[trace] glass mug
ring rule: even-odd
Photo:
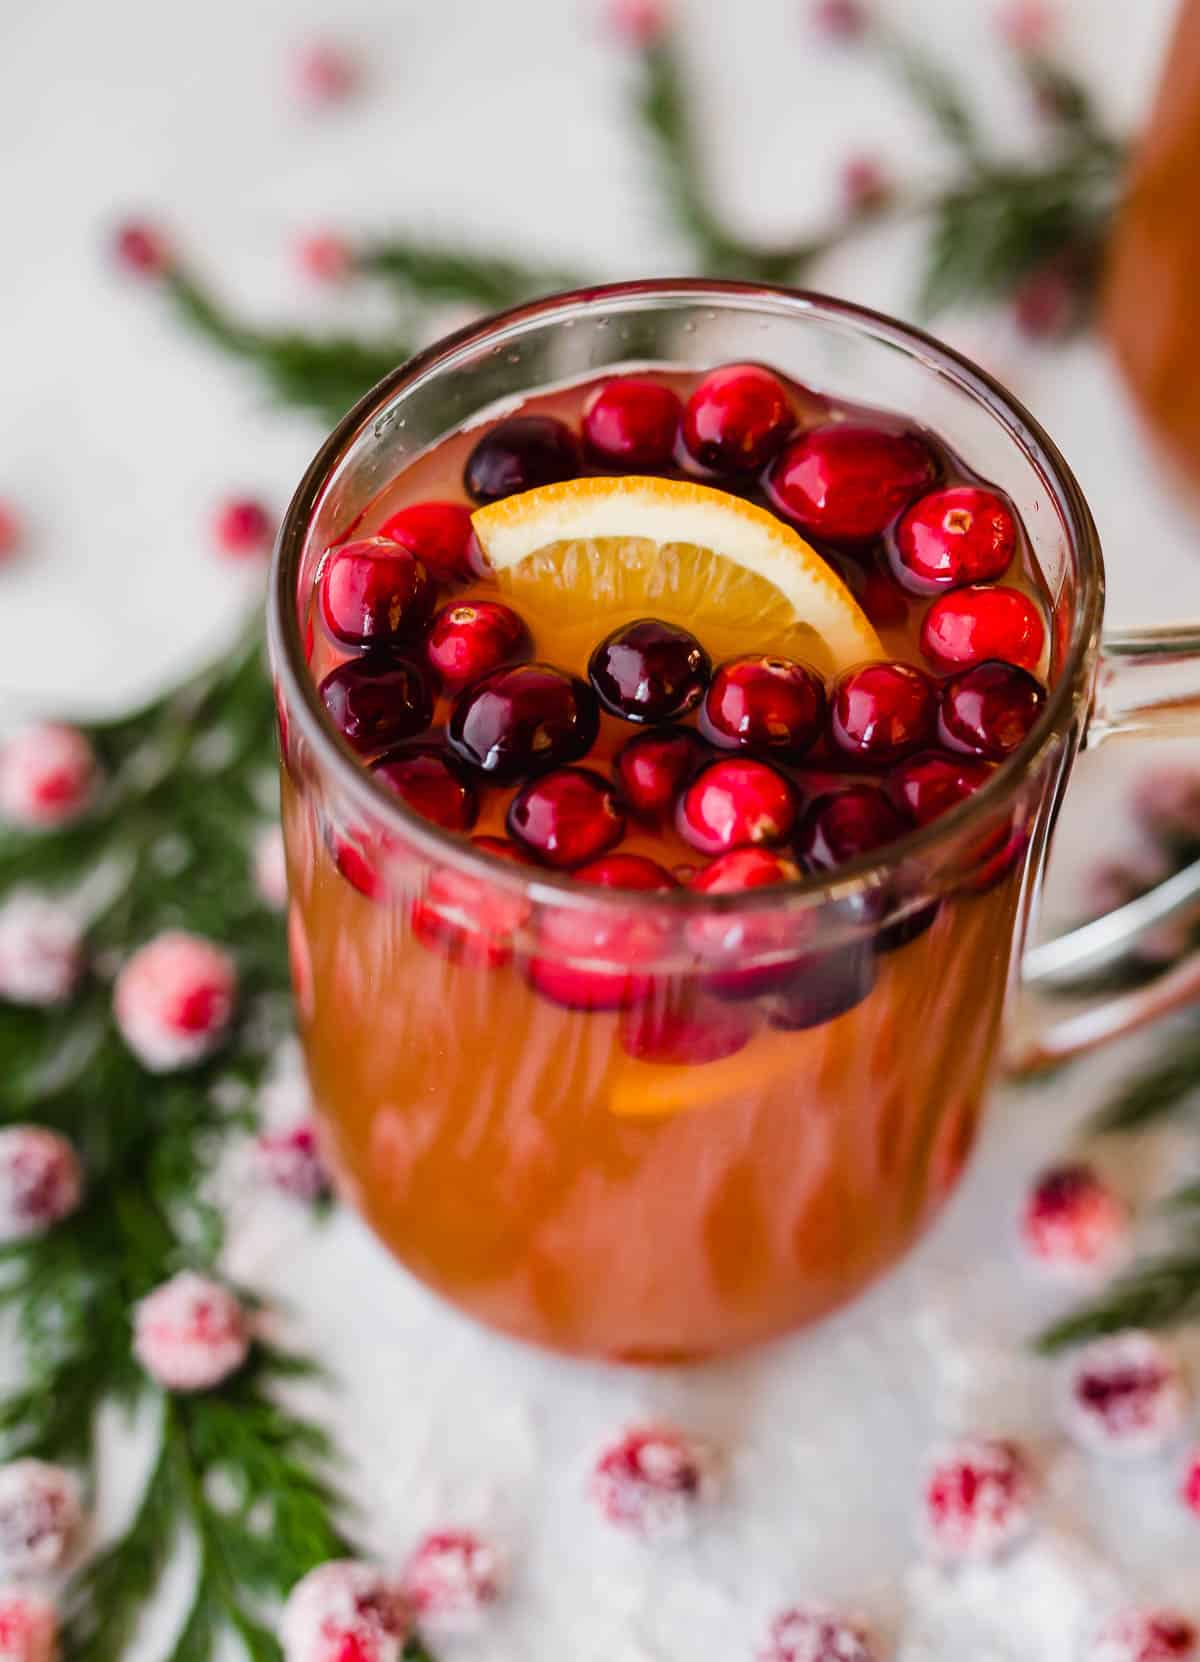
[[[1001,1015],[1038,886],[1055,811],[1093,710],[1093,735],[1160,722],[1195,731],[1196,630],[1100,642],[1104,574],[1095,528],[1073,475],[1040,427],[984,373],[920,333],[863,309],[814,295],[733,283],[662,280],[554,296],[463,330],[398,369],[345,418],[310,466],[283,523],[271,581],[270,640],[283,746],[283,817],[290,876],[289,938],[303,1047],[329,1153],[343,1191],[404,1265],[454,1304],[512,1335],[570,1352],[639,1363],[700,1359],[779,1335],[836,1307],[896,1260],[928,1224],[963,1169],[1001,1043]],[[930,826],[828,878],[733,895],[612,893],[485,857],[385,796],[328,724],[305,663],[304,629],[317,561],[409,459],[498,400],[634,363],[690,368],[757,359],[843,400],[894,409],[927,426],[1017,503],[1052,600],[1052,676],[1044,715],[1021,749],[974,797]],[[717,968],[727,993],[755,995],[785,974],[812,994],[799,1018],[761,1031],[739,1052],[688,1066],[632,1060],[619,1045],[617,1013],[562,1008],[533,992],[522,969],[531,954],[569,972],[581,916],[588,974],[638,975],[668,1007]],[[1026,1043],[1026,1057],[1070,1055],[1198,990],[1189,964],[1155,987]],[[1049,978],[1108,951],[1144,918],[1130,908],[1043,952],[1039,975]],[[436,953],[427,942],[442,927],[479,950]],[[837,1015],[838,987],[857,979],[857,1004]],[[1170,892],[1150,903],[1153,921],[1185,901]]]

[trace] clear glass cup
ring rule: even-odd
[[[507,1332],[563,1350],[624,1361],[676,1361],[707,1357],[783,1333],[842,1303],[907,1250],[953,1188],[975,1135],[1060,796],[1094,708],[1096,735],[1163,721],[1196,731],[1196,630],[1124,638],[1102,659],[1103,568],[1095,528],[1073,475],[1039,425],[986,375],[928,337],[874,313],[815,295],[733,283],[666,281],[620,285],[549,298],[460,332],[400,368],[346,417],[310,466],[283,523],[271,584],[270,639],[281,726],[284,824],[291,885],[289,931],[302,1042],[330,1153],[343,1191],[406,1267],[463,1309]],[[894,409],[934,430],[976,471],[1007,490],[1023,517],[1053,605],[1051,692],[1038,727],[984,789],[933,825],[825,880],[730,896],[612,894],[543,871],[493,863],[384,795],[328,724],[306,666],[304,627],[316,562],[408,460],[498,400],[632,363],[693,368],[757,359],[838,399]],[[526,975],[532,958],[545,975],[638,978],[638,1014],[565,1008],[537,996]],[[705,1021],[712,1054],[683,1063],[636,1060],[622,1043],[623,1021]],[[1027,1060],[1069,1054],[1139,1020],[1167,988],[1022,1041]],[[1147,919],[1126,909],[1111,925],[1048,949],[1036,971],[1046,980],[1106,954]],[[728,1031],[753,1020],[753,1036],[733,1050]],[[1184,902],[1168,893],[1150,922]]]

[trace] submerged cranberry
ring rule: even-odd
[[[933,685],[922,671],[900,662],[871,663],[840,677],[832,698],[831,733],[838,750],[860,761],[885,766],[928,743],[933,734],[938,706]]]
[[[934,482],[938,466],[932,451],[921,436],[852,422],[826,424],[808,431],[788,446],[773,465],[768,478],[768,491],[779,511],[808,532],[835,542],[863,542],[878,536],[911,501]]]
[[[336,666],[320,683],[319,694],[335,726],[350,745],[361,754],[376,751],[418,734],[428,726],[432,712],[432,698],[421,671],[415,665],[378,650]]]
[[[949,671],[966,668],[990,659],[1002,660],[1033,671],[1041,659],[1045,638],[1045,627],[1039,607],[1024,593],[1014,588],[973,586],[939,596],[929,608],[922,627],[921,646],[924,655],[938,669]]]
[[[694,708],[701,698],[711,670],[710,659],[694,636],[684,629],[649,617],[618,627],[595,648],[589,662],[589,680],[603,704],[609,711],[629,721],[655,723],[673,720]]]
[[[706,733],[718,747],[759,750],[787,760],[799,760],[818,738],[827,708],[823,680],[809,667],[786,658],[749,655],[722,664],[714,675],[703,705],[703,722]]]
[[[350,645],[384,645],[407,640],[419,634],[430,617],[437,593],[421,560],[400,544],[379,537],[352,541],[328,552],[323,563],[317,591],[321,616],[329,634]]]
[[[540,925],[536,952],[526,968],[531,985],[552,1001],[569,1008],[587,1010],[618,1010],[631,1008],[649,995],[656,983],[650,971],[669,943],[671,925],[667,918],[649,911],[642,907],[562,908],[546,913]],[[641,862],[636,869],[627,862],[634,857],[611,855],[585,866],[575,875],[591,885],[654,893],[672,885],[654,861]]]
[[[647,999],[625,1012],[619,1025],[622,1048],[634,1059],[668,1065],[693,1066],[721,1060],[743,1049],[757,1031],[759,1019],[750,1006],[727,1003],[664,979]]]
[[[1034,727],[1045,702],[1045,692],[1040,682],[1024,670],[1007,663],[986,661],[949,680],[943,688],[939,716],[942,740],[949,746],[997,761],[1016,750]]]
[[[593,860],[619,842],[624,834],[625,819],[610,782],[586,768],[566,767],[551,771],[525,785],[513,798],[507,814],[507,828],[513,837],[547,863],[567,870]]]
[[[580,462],[577,442],[569,427],[557,418],[543,415],[515,415],[500,421],[481,437],[470,454],[464,472],[465,491],[478,503],[489,503],[525,490],[570,479],[578,474]]]
[[[890,771],[884,781],[884,787],[893,806],[919,827],[926,825],[958,805],[988,781],[995,769],[988,763],[972,758],[934,753],[918,756],[901,763]]]
[[[446,501],[430,501],[409,505],[390,516],[380,528],[379,535],[407,548],[420,559],[430,574],[439,582],[447,583],[467,581],[473,575],[469,555],[472,539],[470,510],[462,504]]]
[[[426,642],[426,659],[445,687],[454,689],[479,679],[506,663],[526,655],[530,645],[528,632],[523,620],[510,608],[498,602],[481,600],[451,603],[435,614]]]
[[[398,748],[372,764],[372,772],[415,813],[451,831],[468,831],[474,823],[478,810],[476,792],[464,773],[437,744],[417,743]]]
[[[498,670],[459,696],[453,709],[447,736],[455,754],[497,782],[504,783],[581,758],[590,749],[599,728],[596,696],[584,682],[546,664],[534,663]]]
[[[1016,544],[1016,523],[1011,509],[997,493],[977,487],[957,486],[930,493],[911,506],[903,515],[894,533],[898,578],[917,593],[929,593],[973,583],[992,581],[1002,576],[1011,564]]]
[[[861,785],[817,799],[812,803],[802,819],[796,838],[796,851],[808,872],[822,872],[833,870],[880,848],[904,835],[908,828],[884,793],[875,786]]]
[[[447,866],[433,871],[424,897],[413,906],[412,927],[420,943],[452,960],[495,969],[511,960],[513,936],[530,915],[531,903],[522,895],[478,875]],[[483,835],[472,838],[472,846],[508,862],[529,865],[529,856],[519,846],[503,838]]]
[[[877,976],[877,960],[873,943],[865,941],[813,953],[795,972],[785,985],[765,997],[764,1002],[768,1022],[772,1027],[788,1031],[803,1031],[822,1025],[846,1013],[862,1002],[873,989]]]
[[[711,763],[696,776],[680,800],[676,818],[677,829],[686,842],[705,853],[715,855],[743,845],[779,842],[789,836],[795,821],[795,804],[792,789],[787,780],[771,766],[750,759],[732,758]]]
[[[642,891],[669,890],[678,887],[675,877],[657,862],[645,855],[618,852],[604,855],[577,869],[573,874],[576,881],[612,888],[625,888]]]
[[[583,415],[583,432],[586,445],[593,458],[627,469],[659,470],[671,464],[682,407],[679,397],[670,388],[643,377],[629,376],[610,379],[590,399]]]
[[[803,947],[810,934],[806,921],[775,907],[756,906],[741,910],[717,910],[689,918],[686,929],[687,943],[705,965],[704,985],[725,999],[748,1000],[788,982],[803,959]],[[689,879],[688,887],[699,894],[724,896],[796,882],[801,877],[799,866],[784,854],[767,848],[738,848],[723,855]]]
[[[624,745],[615,758],[615,768],[624,799],[632,812],[647,820],[658,821],[670,814],[683,787],[711,752],[694,728],[670,727],[636,734]]]
[[[794,415],[786,388],[773,372],[753,364],[732,364],[712,371],[691,394],[684,411],[682,434],[687,451],[702,467],[718,473],[747,473],[759,471],[779,449],[794,425]]]

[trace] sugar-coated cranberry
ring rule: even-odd
[[[318,585],[319,605],[323,621],[330,634],[343,643],[359,646],[396,644],[420,636],[432,612],[437,593],[422,561],[399,543],[380,537],[356,539],[330,551],[323,560]]]
[[[659,822],[670,814],[683,787],[712,752],[694,729],[683,727],[666,727],[636,734],[628,740],[616,756],[614,764],[623,799],[634,814],[650,822]]]
[[[350,1560],[331,1560],[310,1571],[291,1589],[284,1606],[279,1629],[285,1662],[399,1662],[412,1622],[401,1588],[371,1564]]]
[[[573,875],[577,882],[594,884],[609,888],[625,888],[642,891],[665,891],[679,887],[676,878],[656,861],[645,855],[617,852],[603,855],[576,870]]]
[[[455,1529],[432,1532],[421,1541],[406,1563],[401,1579],[402,1594],[423,1629],[445,1635],[476,1633],[487,1610],[502,1595],[504,1580],[502,1560],[496,1548],[472,1531]]]
[[[665,0],[610,0],[608,8],[610,26],[617,37],[638,50],[650,50],[665,36],[668,25],[668,16]]]
[[[478,815],[478,800],[474,787],[454,759],[435,743],[412,743],[393,750],[372,764],[371,772],[414,813],[450,831],[469,831]]]
[[[822,1607],[794,1606],[779,1613],[772,1621],[766,1644],[756,1652],[757,1662],[877,1662],[878,1654],[865,1630],[855,1621]]]
[[[738,1052],[750,1042],[759,1024],[752,1006],[725,1002],[680,985],[677,981],[663,979],[646,999],[623,1014],[620,1025],[621,1047],[635,1059],[662,1065],[695,1066],[721,1060]]]
[[[821,678],[806,665],[781,657],[747,655],[723,663],[714,674],[703,705],[703,724],[706,735],[719,747],[752,749],[793,762],[805,754],[820,734],[826,711],[825,689]]]
[[[795,821],[795,802],[792,789],[785,777],[763,762],[738,757],[719,760],[705,767],[694,779],[680,799],[676,819],[677,829],[685,841],[705,854],[718,855],[736,847],[784,841],[792,831]]]
[[[629,376],[609,380],[589,399],[583,415],[583,434],[587,449],[596,460],[626,469],[657,471],[671,464],[682,408],[681,401],[673,390],[645,377]]]
[[[869,23],[869,15],[862,0],[815,0],[813,7],[813,19],[816,27],[832,39],[843,41],[854,40],[866,33]]]
[[[422,671],[414,664],[377,648],[359,658],[350,658],[330,671],[321,682],[318,691],[332,722],[348,744],[362,755],[375,752],[421,733],[429,725],[433,707],[431,694]]]
[[[1095,1635],[1084,1662],[1190,1662],[1196,1657],[1200,1637],[1194,1624],[1183,1615],[1171,1610],[1134,1608],[1117,1611]]]
[[[313,40],[298,48],[293,57],[293,84],[296,95],[301,102],[313,108],[342,103],[355,92],[361,79],[360,64],[342,44],[328,40]]]
[[[628,721],[654,724],[675,720],[695,707],[704,693],[711,670],[710,659],[697,639],[688,630],[649,617],[616,628],[594,649],[589,661],[589,681],[606,709]]]
[[[455,689],[482,678],[496,669],[528,654],[530,642],[525,622],[510,608],[496,601],[472,600],[448,604],[435,614],[426,642],[426,659],[445,687]]]
[[[1034,726],[1045,703],[1045,691],[1040,682],[1026,671],[1006,662],[984,661],[950,679],[942,689],[938,720],[941,739],[950,749],[959,750],[999,761],[1019,747]]]
[[[71,997],[83,968],[83,932],[76,914],[66,906],[34,894],[18,892],[0,906],[0,1001],[42,1007],[61,1004]]]
[[[173,266],[173,256],[169,243],[159,227],[144,221],[131,220],[118,225],[113,233],[112,250],[116,264],[125,271],[139,277],[151,278],[165,276]]]
[[[1016,544],[1016,522],[1009,506],[997,493],[977,487],[956,486],[929,493],[906,510],[895,530],[895,558],[897,578],[914,593],[927,594],[971,584],[991,582],[1003,576],[1011,564]]]
[[[1196,1445],[1189,1452],[1184,1465],[1184,1473],[1180,1491],[1183,1502],[1189,1511],[1200,1517],[1200,1445]]]
[[[625,818],[611,783],[596,772],[576,766],[553,770],[527,783],[510,801],[506,826],[511,836],[546,863],[566,870],[596,859],[621,840],[625,830]]]
[[[468,495],[478,503],[489,503],[520,492],[574,478],[580,469],[579,446],[570,428],[557,418],[544,415],[515,415],[501,420],[478,440],[466,463],[463,482]]]
[[[92,804],[100,784],[100,768],[89,738],[78,729],[58,723],[45,723],[22,729],[0,746],[0,818],[27,829],[56,829],[79,817]]]
[[[18,551],[22,540],[23,532],[20,516],[12,505],[0,498],[0,564]]]
[[[907,827],[884,793],[875,786],[861,785],[815,799],[801,820],[795,843],[796,851],[806,869],[812,872],[830,871],[877,850],[904,835]]]
[[[134,1307],[134,1355],[150,1377],[170,1391],[189,1392],[211,1389],[240,1368],[250,1352],[251,1332],[248,1314],[233,1292],[220,1282],[191,1271],[182,1271],[147,1295]]]
[[[297,239],[293,251],[295,264],[301,274],[317,283],[334,286],[344,282],[354,269],[355,260],[352,247],[346,238],[333,231],[320,230],[306,233]]]
[[[937,462],[926,442],[916,433],[877,428],[852,421],[818,426],[801,435],[780,454],[768,476],[768,492],[779,511],[806,531],[834,542],[860,543],[881,535],[898,513],[936,480]]]
[[[17,1575],[43,1574],[61,1566],[77,1538],[83,1521],[79,1485],[73,1475],[62,1467],[28,1457],[0,1465],[0,1564],[6,1572]]]
[[[789,976],[763,998],[769,1024],[783,1031],[805,1031],[825,1024],[845,1014],[863,1002],[874,988],[878,971],[875,946],[871,941],[861,941],[823,950],[815,950],[797,962]]]
[[[981,1562],[996,1558],[1017,1543],[1031,1526],[1035,1486],[1027,1460],[1015,1443],[999,1439],[970,1436],[938,1450],[931,1459],[924,1482],[922,1532],[927,1549],[935,1558],[948,1563]]]
[[[379,530],[379,536],[399,544],[416,556],[435,581],[443,583],[464,582],[473,576],[470,554],[473,535],[469,509],[460,503],[435,500],[412,504],[397,511],[384,521]]]
[[[969,757],[949,756],[934,753],[913,757],[890,770],[884,782],[884,787],[893,805],[919,827],[926,825],[958,805],[988,781],[994,771],[992,764]]]
[[[712,1502],[718,1489],[716,1457],[709,1445],[674,1428],[654,1425],[631,1429],[620,1440],[602,1452],[592,1473],[591,1496],[602,1516],[612,1524],[645,1540],[677,1540],[689,1533],[695,1523],[698,1506]]]
[[[496,969],[512,958],[513,938],[528,917],[532,906],[524,896],[482,876],[449,866],[433,871],[424,896],[413,906],[412,923],[414,933],[423,945],[455,961]],[[471,839],[474,847],[505,861],[523,865],[531,864],[527,851],[507,839],[482,834]]]
[[[688,454],[705,469],[724,474],[754,473],[770,462],[793,428],[795,417],[787,389],[774,373],[755,364],[730,364],[710,372],[690,395],[683,413],[682,436]]]
[[[895,187],[888,169],[878,156],[866,154],[849,156],[842,165],[840,181],[844,211],[851,217],[864,218],[878,213],[890,203],[895,193]]]
[[[809,933],[802,919],[793,918],[781,908],[757,906],[742,911],[722,909],[689,918],[685,937],[704,967],[704,985],[723,998],[745,1000],[790,982],[803,960]],[[723,896],[795,882],[801,877],[800,868],[783,853],[763,847],[744,847],[728,851],[689,879],[688,887],[702,895]]]
[[[42,1234],[78,1209],[83,1189],[81,1164],[71,1144],[58,1133],[34,1125],[12,1125],[0,1129],[0,1243],[25,1240]]]
[[[1037,604],[1021,591],[1003,586],[971,586],[939,596],[930,606],[922,626],[921,649],[933,666],[946,672],[964,669],[993,658],[1032,671],[1039,665],[1045,641],[1045,625]]]
[[[217,550],[236,559],[269,552],[276,522],[268,509],[256,498],[231,498],[218,505],[213,515],[212,526],[213,539]]]
[[[233,1016],[237,987],[235,962],[226,951],[202,937],[182,931],[166,931],[135,951],[122,967],[114,984],[113,1005],[116,1022],[126,1043],[146,1069],[157,1074],[191,1066],[210,1055],[224,1040]]]
[[[1128,1330],[1093,1341],[1070,1359],[1062,1380],[1062,1413],[1067,1430],[1084,1446],[1107,1454],[1135,1456],[1160,1451],[1179,1430],[1188,1401],[1180,1366],[1171,1351],[1151,1333]]]
[[[1093,1168],[1081,1162],[1051,1168],[1038,1175],[1025,1199],[1019,1223],[1022,1245],[1033,1260],[1058,1278],[1083,1281],[1109,1272],[1123,1259],[1127,1248],[1130,1224],[1127,1208]]]
[[[902,662],[880,662],[865,665],[842,676],[836,684],[831,703],[831,734],[838,749],[854,759],[876,766],[888,766],[930,742],[937,716],[937,699],[933,685],[922,671]]]
[[[499,670],[460,695],[453,710],[447,735],[454,753],[497,783],[510,783],[526,775],[572,762],[586,754],[597,736],[599,721],[597,699],[588,684],[545,663],[532,663]]]
[[[5,1662],[55,1662],[58,1655],[58,1614],[55,1606],[48,1597],[25,1586],[14,1585],[0,1588],[0,1657]]]
[[[265,1129],[256,1138],[254,1150],[256,1169],[268,1186],[292,1198],[307,1202],[314,1202],[329,1191],[329,1176],[322,1159],[315,1124],[310,1118],[304,1118],[292,1124]]]

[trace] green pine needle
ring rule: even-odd
[[[1099,1132],[1116,1132],[1140,1129],[1177,1110],[1200,1101],[1200,1033],[1189,1032],[1178,1040],[1157,1065],[1127,1081],[1094,1120],[1094,1129]]]
[[[1079,1343],[1132,1328],[1158,1329],[1177,1325],[1200,1317],[1200,1239],[1196,1239],[1175,1250],[1147,1259],[1112,1284],[1097,1300],[1049,1327],[1038,1337],[1037,1348],[1048,1355]]]
[[[394,238],[366,244],[356,255],[355,268],[368,275],[380,277],[397,287],[405,298],[438,303],[464,303],[486,311],[499,310],[539,295],[580,286],[586,280],[579,273],[549,266],[532,265],[507,258],[476,253],[458,248],[425,245],[408,239]]]

